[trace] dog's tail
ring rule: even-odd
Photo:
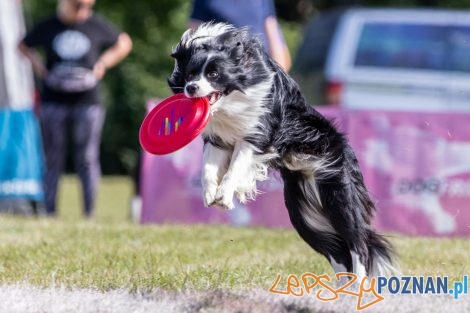
[[[392,246],[388,240],[384,237],[373,230],[368,230],[368,247],[369,257],[368,261],[367,268],[368,277],[373,277],[384,276],[388,277],[390,276],[399,274],[400,272],[396,263],[396,255],[394,250]]]

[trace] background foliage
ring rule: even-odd
[[[135,0],[129,1],[97,0],[96,10],[115,24],[118,28],[127,32],[132,37],[134,44],[133,52],[120,66],[109,71],[105,80],[105,96],[108,113],[104,131],[101,156],[103,172],[107,174],[133,173],[137,165],[139,146],[138,139],[138,130],[144,115],[146,100],[153,97],[163,98],[172,94],[166,84],[166,78],[171,72],[174,62],[169,56],[172,46],[176,44],[187,25],[187,19],[191,4],[190,0]],[[302,35],[302,25],[319,11],[342,5],[387,6],[436,6],[450,8],[470,8],[470,0],[276,0],[276,5],[286,40],[293,57],[298,43]],[[29,27],[44,17],[54,12],[57,0],[24,0],[26,19]]]

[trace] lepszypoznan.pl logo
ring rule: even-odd
[[[290,294],[299,297],[306,295],[311,294],[313,288],[318,287],[313,293],[319,301],[333,301],[338,299],[341,294],[348,294],[357,297],[357,310],[362,310],[380,302],[386,299],[381,295],[388,291],[389,294],[451,294],[456,301],[460,296],[468,294],[468,275],[463,276],[463,280],[454,282],[452,290],[448,288],[448,277],[424,277],[408,276],[398,277],[394,276],[389,278],[383,277],[371,278],[369,281],[366,276],[359,281],[357,275],[350,273],[337,273],[335,276],[337,282],[350,279],[346,284],[335,289],[328,284],[333,282],[327,274],[319,276],[311,273],[305,273],[299,278],[295,275],[289,275],[287,279],[287,285],[286,290],[279,290],[278,285],[283,275],[279,274],[276,280],[269,290],[271,293],[287,295]],[[373,294],[376,299],[364,305],[362,300],[366,294]],[[351,285],[356,287],[348,289]]]

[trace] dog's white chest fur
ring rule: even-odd
[[[237,91],[233,92],[227,96],[223,97],[211,107],[212,116],[204,131],[205,136],[213,137],[216,136],[226,143],[233,146],[239,141],[248,136],[257,132],[257,128],[260,124],[260,117],[267,112],[264,103],[271,87],[271,80],[246,89],[244,93]]]

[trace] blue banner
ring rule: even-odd
[[[0,108],[0,199],[13,199],[18,198],[36,200],[40,201],[43,200],[43,185],[42,181],[43,171],[43,159],[39,126],[36,117],[31,109],[19,110],[13,110],[9,108]]]

